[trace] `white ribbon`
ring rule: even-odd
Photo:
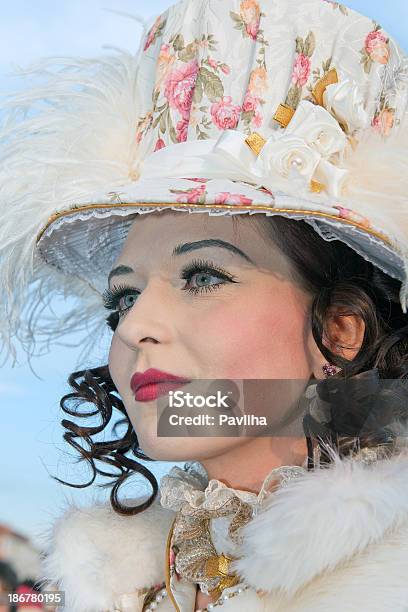
[[[336,198],[340,197],[347,174],[346,170],[338,168],[335,164],[347,143],[347,138],[336,120],[327,110],[304,99],[299,105],[286,129],[275,131],[268,139],[257,157],[246,143],[246,134],[236,130],[226,130],[216,139],[188,141],[166,147],[149,155],[140,165],[140,178],[191,178],[195,177],[220,178],[250,182],[274,190],[292,191],[295,180],[296,188],[303,187],[309,192],[311,179],[322,183],[327,194]]]

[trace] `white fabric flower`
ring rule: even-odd
[[[293,134],[304,139],[306,143],[312,147],[323,157],[328,158],[332,155],[343,150],[347,141],[346,137],[339,125],[338,121],[326,110],[320,106],[315,105],[307,101],[302,101],[299,105],[293,117],[285,131],[285,135]]]
[[[360,87],[351,79],[345,78],[340,82],[327,86],[323,95],[323,103],[326,109],[335,116],[340,123],[344,125],[345,129],[350,133],[357,129],[366,129],[369,125],[369,117],[364,108],[364,102]]]

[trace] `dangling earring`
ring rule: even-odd
[[[326,377],[332,376],[338,373],[341,369],[341,368],[335,366],[335,365],[328,363],[327,363],[322,366],[322,368],[323,372]]]

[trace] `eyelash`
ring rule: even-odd
[[[135,293],[135,289],[126,285],[120,284],[104,291],[102,299],[104,307],[109,310],[115,310],[106,319],[108,325],[114,332],[119,322],[120,318],[124,316],[131,306],[121,311],[117,310],[120,300],[127,295],[131,295]],[[182,270],[181,278],[187,281],[191,281],[191,278],[197,274],[204,273],[221,278],[225,281],[236,282],[236,277],[228,274],[222,269],[218,267],[210,261],[199,259],[195,259]],[[215,283],[217,284],[195,288],[182,289],[196,295],[198,294],[211,292],[220,288],[224,283]]]

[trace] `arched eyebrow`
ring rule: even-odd
[[[173,250],[172,257],[178,256],[198,249],[218,247],[229,251],[243,258],[251,264],[255,265],[254,261],[245,253],[242,250],[230,243],[219,239],[207,239],[203,240],[179,244]],[[135,271],[129,266],[121,264],[110,271],[108,278],[108,284],[112,277],[132,273]]]

